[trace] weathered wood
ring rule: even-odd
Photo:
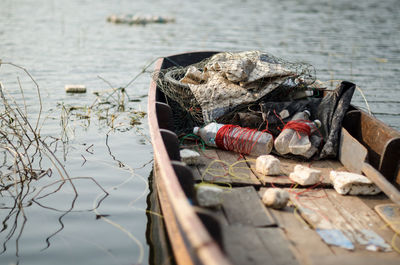
[[[223,194],[222,199],[223,199],[222,206],[224,212],[227,218],[230,225],[243,225],[247,226],[260,227],[271,226],[276,225],[276,222],[271,215],[268,209],[265,208],[260,199],[254,187],[249,186],[247,187],[233,188],[228,190]]]
[[[400,191],[393,186],[383,175],[369,164],[364,162],[362,171],[363,171],[365,175],[381,189],[393,202],[399,204],[400,206]]]
[[[146,214],[147,218],[146,237],[149,247],[150,252],[149,257],[149,264],[158,264],[173,265],[174,259],[167,233],[162,214],[161,207],[159,200],[159,196],[156,185],[155,169],[152,174],[149,178],[149,187],[150,191],[147,200],[148,204],[147,205]]]
[[[364,161],[368,153],[367,149],[354,138],[350,134],[346,129],[342,128],[340,140],[339,155],[339,159],[344,166],[351,172],[355,173],[360,174],[362,170]]]
[[[383,175],[368,163],[364,162],[367,154],[367,149],[353,137],[349,134],[345,128],[342,128],[340,144],[339,153],[339,159],[348,170],[352,172],[360,174],[362,172],[373,182],[394,202],[400,204],[400,191],[395,188]]]
[[[262,241],[267,253],[267,257],[271,260],[271,264],[279,265],[280,264],[284,265],[291,264],[299,264],[292,251],[288,240],[280,228],[257,228],[256,232],[258,236]]]
[[[276,265],[284,265],[299,264],[295,258],[289,246],[289,244],[280,228],[275,227],[265,228],[256,228],[244,226],[223,226],[223,235],[225,248],[228,255],[234,264],[243,265],[241,264],[252,265],[263,265],[267,264]]]
[[[379,169],[386,177],[390,178],[390,174],[389,176],[384,173],[386,171],[381,166],[383,162],[382,158],[385,154],[387,143],[394,139],[400,139],[400,132],[390,127],[379,120],[369,115],[365,112],[360,110],[352,110],[346,114],[343,120],[343,127],[346,128],[351,135],[367,148],[368,152],[369,163],[374,167]],[[389,169],[390,172],[393,169]]]
[[[159,128],[162,129],[167,129],[173,131],[174,131],[173,124],[174,124],[172,118],[172,112],[171,108],[168,104],[161,102],[156,102],[156,111],[157,119],[159,124]]]
[[[344,253],[340,255],[330,256],[324,256],[318,253],[312,256],[310,264],[313,265],[356,265],[360,264],[365,265],[399,265],[399,259],[384,256],[380,255],[375,255],[375,252],[371,252],[369,253],[363,253],[363,255],[357,255],[349,253]]]
[[[176,161],[171,161],[173,167],[180,184],[188,199],[192,200],[192,202],[195,202],[196,198],[195,199],[194,180],[192,172],[192,171],[185,163]]]
[[[229,172],[229,176],[231,179],[231,183],[244,184],[261,185],[260,181],[257,178],[249,167],[245,159],[239,154],[233,152],[222,150],[216,150],[220,160],[226,162],[229,166],[228,168]]]
[[[159,131],[161,135],[162,139],[167,151],[170,160],[181,161],[179,147],[179,142],[176,134],[173,132],[169,130],[164,129],[160,129]]]
[[[214,183],[231,183],[232,181],[228,173],[228,165],[224,162],[220,160],[215,148],[209,148],[200,152],[203,157],[203,164],[197,166],[201,176],[200,180],[202,181]]]
[[[304,221],[297,210],[293,207],[287,207],[281,210],[277,210],[271,209],[271,212],[277,221],[279,226],[284,232],[293,249],[293,253],[296,257],[300,264],[310,264],[310,257],[316,253],[323,256],[334,256],[334,254],[330,247],[325,244],[314,230],[310,228],[308,224]]]
[[[400,175],[400,138],[396,138],[389,141],[387,143],[382,154],[379,166],[379,171],[387,178],[389,182],[393,183],[397,183],[397,185],[400,185],[400,179],[396,179],[396,176]]]
[[[197,207],[196,212],[202,222],[210,234],[213,238],[218,244],[222,250],[224,250],[222,234],[222,230],[221,225],[222,227],[224,221],[221,220],[218,215],[211,211]]]
[[[158,165],[155,162],[155,179],[157,186],[157,190],[163,216],[165,226],[166,226],[167,230],[174,253],[175,258],[178,264],[189,264],[187,265],[193,264],[192,260],[188,251],[188,249],[185,244],[182,236],[179,230],[178,224],[171,205],[168,199],[164,185],[161,185],[160,174]]]
[[[302,190],[292,190],[291,196],[291,200],[300,212],[302,217],[315,229],[319,229],[327,231],[340,230],[347,239],[351,241],[356,251],[360,253],[369,252],[365,249],[371,237],[376,238],[380,237],[387,242],[376,243],[379,248],[388,249],[388,242],[392,240],[393,232],[385,226],[385,225],[375,212],[366,205],[356,196],[343,196],[338,194],[332,190],[326,190],[312,191],[299,196],[292,192],[302,192]],[[346,250],[337,247],[331,247],[336,254],[345,253]],[[398,254],[388,253],[378,253],[375,255],[385,255],[389,257],[399,257]]]
[[[202,264],[212,265],[231,264],[216,243],[210,236],[194,211],[193,207],[189,203],[181,187],[171,164],[168,152],[160,132],[156,115],[156,111],[155,107],[157,86],[155,81],[153,80],[150,86],[148,100],[148,108],[149,130],[154,151],[154,158],[155,162],[159,167],[160,177],[156,184],[163,187],[165,191],[164,201],[170,204],[177,222],[179,223],[180,233],[185,234],[187,239],[185,249],[194,249],[198,255],[198,258]],[[160,59],[156,64],[157,70],[163,64],[164,60]],[[169,237],[173,242],[175,234],[168,232]],[[173,248],[175,254],[179,252],[179,248]],[[189,264],[185,262],[177,262],[180,264]]]
[[[321,184],[325,186],[331,186],[331,182],[329,179],[329,172],[332,170],[339,170],[344,168],[339,162],[332,160],[325,160],[308,162],[292,160],[287,158],[279,157],[278,158],[281,164],[282,175],[276,176],[267,176],[260,173],[256,171],[255,166],[255,158],[253,158],[246,156],[246,158],[248,161],[248,165],[253,172],[261,182],[265,185],[275,185],[273,184],[288,186],[294,185],[293,181],[288,178],[289,174],[294,171],[294,167],[298,164],[315,169],[321,170]]]

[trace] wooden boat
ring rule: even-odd
[[[177,264],[219,264],[396,264],[400,264],[400,239],[398,235],[399,224],[393,211],[392,220],[382,219],[377,212],[380,208],[395,210],[399,202],[400,168],[400,133],[357,108],[350,107],[343,121],[343,127],[359,142],[366,148],[368,155],[369,175],[374,175],[374,181],[387,193],[373,196],[340,196],[333,189],[324,186],[311,190],[307,187],[298,189],[290,195],[293,205],[282,210],[267,209],[262,203],[259,195],[268,187],[276,185],[293,191],[292,184],[287,178],[277,178],[262,176],[254,171],[251,163],[242,163],[238,169],[245,178],[223,178],[230,187],[230,191],[225,194],[221,208],[211,209],[202,208],[192,204],[194,183],[205,176],[204,172],[210,164],[190,167],[180,161],[178,136],[172,131],[172,118],[174,110],[167,102],[166,97],[153,79],[150,87],[148,101],[148,115],[150,132],[154,151],[154,180],[170,244]],[[162,58],[157,61],[156,70],[163,69],[178,65],[185,66],[198,62],[214,54],[216,52],[193,52]],[[211,162],[215,157],[233,164],[242,159],[235,153],[208,147],[202,154]],[[331,169],[345,170],[341,162],[332,160],[312,162],[312,167],[320,169],[326,175]],[[281,159],[282,166],[289,172],[297,162],[287,159]],[[348,242],[342,242],[344,232],[354,246],[351,251],[345,248]],[[319,232],[324,228],[333,233],[324,236]],[[370,245],[367,240],[384,241]],[[298,196],[309,192],[307,196]],[[361,154],[353,153],[356,157]],[[386,252],[381,249],[392,250]]]

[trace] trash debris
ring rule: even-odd
[[[117,15],[113,14],[108,17],[106,21],[117,24],[141,25],[145,25],[151,23],[158,23],[163,24],[168,23],[175,22],[175,18],[171,17],[156,16],[146,15],[148,16],[130,15],[132,14],[126,15]]]
[[[263,156],[259,156],[256,160],[256,171],[264,175],[277,175],[281,174],[280,161],[275,157],[271,155],[261,155]]]
[[[285,208],[289,200],[289,194],[286,190],[279,188],[268,188],[264,193],[262,197],[262,200],[265,205],[272,208],[276,209],[280,209]]]
[[[290,173],[289,178],[293,181],[301,185],[313,185],[319,182],[320,180],[321,171],[316,169],[312,169],[308,167],[303,166],[299,164],[294,167],[294,172]]]
[[[296,132],[294,129],[288,128],[284,128],[277,138],[275,139],[274,143],[274,147],[277,152],[281,154],[286,154],[290,152],[291,151],[289,148],[289,144],[294,136],[295,136]],[[305,110],[294,115],[292,121],[303,120],[307,120],[310,116],[310,112],[307,110]]]
[[[346,195],[346,194],[351,195],[374,195],[380,193],[381,191],[375,184],[366,177],[362,175],[354,173],[337,171],[330,171],[330,179],[335,189],[339,194]]]
[[[287,145],[284,150],[275,148],[277,154],[284,157],[293,158],[302,160],[319,159],[336,156],[338,152],[338,142],[342,119],[349,106],[356,85],[349,82],[343,82],[334,90],[326,90],[326,84],[316,79],[314,67],[306,63],[292,63],[260,51],[247,51],[234,53],[226,52],[214,54],[197,63],[182,67],[171,67],[154,74],[158,86],[167,98],[169,103],[174,107],[174,126],[178,133],[191,133],[191,128],[200,127],[212,122],[235,125],[260,130],[264,129],[277,138],[288,122],[299,118],[294,118],[294,114],[308,110],[310,114],[307,119],[301,118],[303,120],[310,120],[309,128],[302,123],[295,134],[300,135],[305,132],[309,137],[299,137],[303,145],[292,144],[292,152],[289,148],[290,139],[286,139]],[[317,126],[312,121],[320,120],[321,130],[315,131]]]
[[[65,89],[66,93],[86,93],[86,86],[84,85],[65,85]]]
[[[273,147],[273,138],[270,134],[252,129],[244,128],[233,125],[227,125],[215,123],[211,123],[202,128],[196,127],[193,129],[193,133],[201,137],[207,145],[220,148],[224,150],[229,150],[244,154],[249,154],[257,156],[268,154],[270,153]]]
[[[343,81],[337,89],[332,93],[330,93],[324,97],[318,107],[317,112],[317,118],[322,122],[321,131],[324,141],[325,142],[319,155],[319,159],[326,158],[332,158],[336,157],[338,153],[340,140],[339,139],[342,126],[342,121],[345,114],[350,104],[356,85],[349,82]]]
[[[200,162],[200,157],[201,157],[199,153],[193,150],[187,149],[183,149],[181,150],[180,151],[180,155],[182,162],[186,163],[188,165],[198,165]]]
[[[310,136],[309,133],[302,130],[298,130],[293,136],[289,143],[289,147],[290,153],[294,154],[295,155],[301,155],[307,153],[311,148],[312,147],[309,136]],[[308,125],[310,134],[314,132],[317,128],[321,127],[321,122],[318,120],[316,120],[311,123],[308,123],[304,122],[303,124]]]
[[[196,191],[197,201],[199,205],[199,206],[206,207],[214,207],[218,206],[222,204],[222,193],[224,192],[222,188],[220,188],[215,185],[199,184],[201,185],[196,185]]]
[[[384,239],[375,232],[372,230],[367,229],[363,229],[359,232],[361,232],[362,236],[357,236],[356,240],[359,244],[364,245],[365,245],[366,250],[371,251],[377,252],[378,251],[388,252],[392,251],[392,247],[388,244],[386,243]]]
[[[316,231],[324,241],[326,244],[341,247],[350,250],[354,250],[355,248],[354,244],[353,244],[351,240],[345,236],[341,230],[337,229],[321,229],[317,228]]]

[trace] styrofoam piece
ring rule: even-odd
[[[196,186],[196,191],[197,201],[199,205],[199,206],[206,207],[215,207],[221,205],[222,201],[222,197],[223,189],[215,186],[216,185],[209,185],[204,184]]]
[[[187,149],[182,149],[181,151],[180,149],[180,154],[182,162],[183,162],[189,165],[196,165],[200,163],[200,157],[201,157],[199,153],[193,150]]]
[[[319,182],[320,180],[321,171],[316,169],[309,168],[298,164],[294,168],[294,172],[290,173],[289,178],[293,181],[301,185],[313,185]]]
[[[86,93],[86,86],[84,85],[65,85],[65,91],[68,93]]]
[[[256,171],[264,175],[277,175],[281,174],[280,161],[279,159],[271,155],[260,155],[256,160]]]
[[[345,195],[343,194],[356,195],[374,195],[380,193],[381,191],[373,182],[366,177],[362,175],[354,173],[338,171],[330,171],[330,179],[336,191],[340,194]]]
[[[286,190],[279,188],[268,188],[263,195],[262,198],[263,203],[267,206],[276,209],[280,209],[284,208],[287,204],[289,200],[289,194]]]

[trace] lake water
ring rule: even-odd
[[[124,113],[98,109],[90,113],[81,107],[90,106],[96,98],[93,92],[125,86],[149,64],[158,57],[189,51],[204,50],[238,51],[245,50],[261,50],[289,60],[307,62],[315,65],[319,80],[343,79],[355,82],[362,89],[374,115],[396,129],[400,129],[400,94],[398,86],[400,79],[400,2],[396,0],[379,1],[311,0],[205,1],[79,0],[1,0],[0,5],[0,59],[4,62],[12,62],[27,69],[39,85],[43,104],[41,135],[60,140],[51,147],[74,184],[63,182],[55,167],[51,178],[45,177],[29,183],[30,188],[25,197],[18,197],[15,188],[0,191],[0,218],[2,225],[0,236],[0,264],[149,264],[149,247],[146,241],[146,197],[149,191],[148,180],[152,167],[152,150],[149,140],[146,117],[141,118],[141,111],[146,111],[147,93],[153,64],[126,89],[130,102],[125,96],[126,108]],[[6,64],[0,67],[0,80],[10,96],[21,99],[18,77],[24,92],[27,111],[33,121],[39,112],[39,102],[34,84],[22,70]],[[172,16],[176,19],[175,23],[140,26],[116,25],[105,21],[110,14],[130,14]],[[84,84],[89,89],[87,94],[66,94],[63,86],[67,84]],[[366,109],[366,105],[360,93],[356,92],[352,103]],[[65,119],[62,105],[69,111],[70,119]],[[15,207],[16,200],[20,203],[20,207]],[[136,117],[132,127],[131,117]],[[62,126],[61,120],[69,122]],[[49,161],[43,164],[52,167]]]

